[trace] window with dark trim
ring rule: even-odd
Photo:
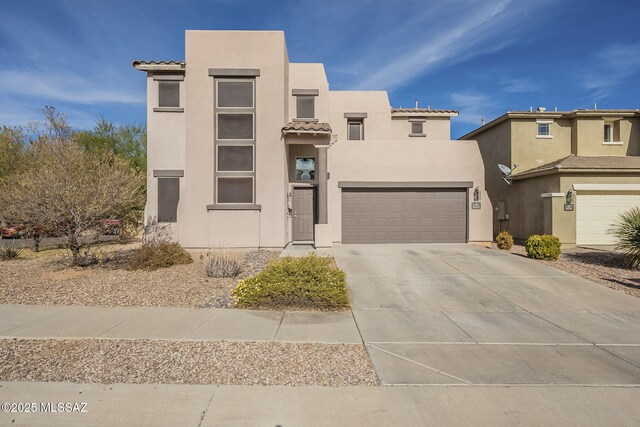
[[[424,120],[410,120],[411,131],[409,135],[410,136],[425,136],[424,129]]]
[[[347,120],[347,140],[364,140],[364,131],[363,120]]]
[[[215,91],[215,172],[214,199],[216,204],[254,204],[255,198],[255,78],[221,78],[214,79]]]
[[[301,119],[311,119],[315,118],[315,96],[309,95],[296,95],[296,111],[297,113],[296,118]]]
[[[158,84],[159,95],[158,100],[158,107],[180,107],[180,81],[159,81]]]
[[[158,213],[157,218],[158,222],[177,222],[177,210],[179,199],[179,178],[158,178],[157,184],[158,192]]]

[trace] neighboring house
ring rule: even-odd
[[[614,236],[609,232],[620,213],[640,204],[640,110],[578,110],[565,112],[545,111],[541,108],[534,112],[509,112],[462,137],[477,140],[483,157],[487,190],[494,208],[493,227],[494,235],[501,230],[509,230],[516,239],[524,239],[533,234],[555,234],[565,245],[609,245],[615,243]],[[513,183],[510,187],[503,179],[497,164],[502,164],[510,168],[517,165],[507,179]]]
[[[179,243],[190,248],[231,247],[262,247],[281,248],[292,242],[309,242],[324,248],[334,243],[483,242],[491,241],[491,207],[483,202],[484,170],[477,142],[450,140],[450,119],[457,111],[419,108],[390,108],[387,92],[330,91],[322,63],[289,63],[284,34],[276,31],[186,31],[186,61],[134,61],[132,66],[147,73],[148,110],[148,197],[146,215],[168,223]]]

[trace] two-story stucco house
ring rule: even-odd
[[[477,139],[483,157],[487,190],[494,208],[493,231],[508,230],[518,239],[525,239],[532,234],[555,234],[566,245],[608,245],[616,243],[610,230],[621,212],[640,205],[640,110],[579,110],[562,112],[539,110],[526,112],[509,112],[462,137],[462,140]],[[504,179],[498,164],[513,168],[512,173]]]
[[[419,108],[391,108],[386,91],[330,91],[322,63],[289,63],[283,31],[186,31],[186,61],[134,61],[132,66],[147,73],[148,131],[148,197],[146,215],[168,223],[176,240],[187,248],[233,247],[260,247],[281,248],[292,242],[308,242],[324,248],[334,243],[483,242],[491,241],[491,209],[484,191],[484,168],[476,141],[450,140],[450,119],[457,111]]]

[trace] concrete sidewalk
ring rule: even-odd
[[[67,306],[0,305],[0,338],[97,338],[132,339],[267,341],[329,343],[362,343],[351,312],[282,312],[221,309],[156,308],[120,307],[114,308]]]
[[[421,386],[343,387],[283,387],[245,386],[124,384],[107,385],[60,383],[0,382],[0,401],[5,402],[37,403],[37,413],[0,413],[0,425],[42,425],[195,426],[243,425],[286,426],[326,425],[373,426],[402,425],[555,425],[569,426],[636,425],[640,422],[640,387],[546,387],[493,386],[489,387],[467,386],[435,387]],[[42,413],[41,402],[59,403],[86,403],[84,413]]]

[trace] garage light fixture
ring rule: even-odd
[[[479,187],[476,187],[473,194],[474,200],[475,202],[479,202],[481,197],[481,193]]]
[[[573,203],[573,191],[570,189],[566,194],[566,204],[570,204],[569,205]]]

